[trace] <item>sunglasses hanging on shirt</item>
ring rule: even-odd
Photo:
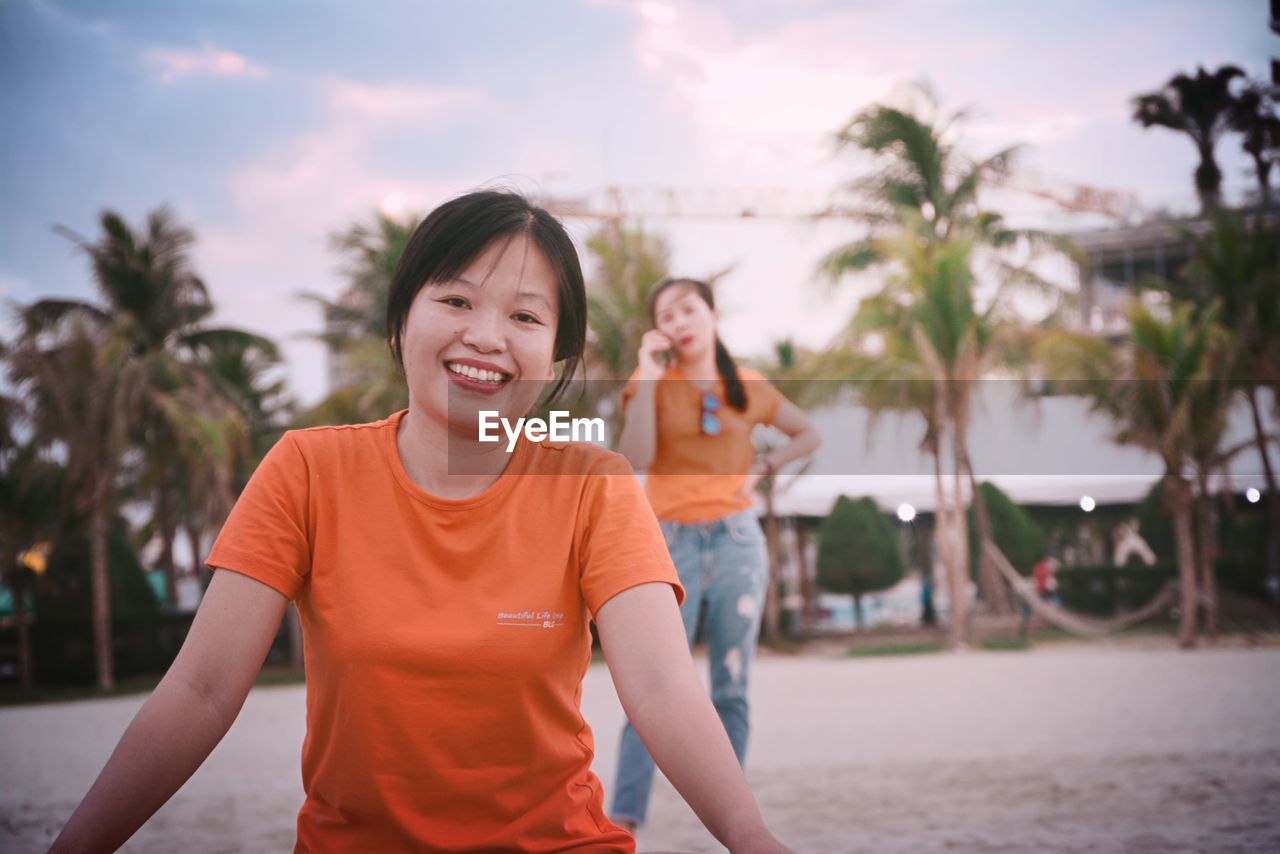
[[[721,421],[718,413],[721,406],[719,399],[712,392],[704,392],[701,396],[701,403],[700,430],[703,435],[712,436],[720,435],[721,430]]]

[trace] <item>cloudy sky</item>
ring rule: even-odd
[[[815,261],[850,234],[848,224],[791,218],[683,219],[664,217],[647,201],[661,188],[677,189],[686,212],[724,212],[744,199],[770,214],[807,210],[865,165],[832,153],[830,134],[861,107],[896,94],[906,81],[929,80],[947,108],[973,108],[966,144],[977,155],[1025,142],[1023,183],[1062,189],[1079,182],[1133,193],[1142,209],[1193,210],[1193,147],[1174,133],[1142,130],[1129,119],[1130,99],[1180,71],[1232,62],[1263,78],[1280,42],[1268,29],[1266,0],[845,0],[739,0],[735,2],[580,0],[441,2],[85,2],[69,0],[0,0],[0,298],[19,301],[94,293],[85,262],[52,225],[91,235],[103,207],[137,221],[159,204],[170,204],[199,235],[194,257],[219,306],[219,319],[272,335],[285,344],[290,381],[299,399],[313,401],[324,391],[324,354],[301,336],[320,327],[318,312],[295,297],[300,290],[337,294],[343,282],[327,237],[377,210],[425,210],[460,191],[495,183],[564,196],[597,195],[610,184],[631,187],[635,206],[654,208],[645,225],[672,240],[676,271],[698,275],[733,266],[722,290],[725,338],[736,353],[759,353],[783,335],[818,346],[842,325],[856,299],[856,288],[829,291],[814,279]],[[1015,192],[998,200],[1012,216],[1064,228],[1085,226]],[[1229,199],[1248,187],[1247,164],[1232,138],[1220,148]],[[569,223],[580,238],[593,224]]]

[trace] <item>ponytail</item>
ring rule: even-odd
[[[715,341],[715,359],[718,372],[725,386],[726,398],[728,404],[734,409],[740,412],[745,411],[747,403],[745,388],[738,372],[736,364],[717,334]]]

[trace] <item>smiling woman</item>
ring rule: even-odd
[[[719,840],[734,851],[785,851],[768,832],[687,654],[678,606],[684,595],[657,524],[624,458],[591,444],[538,442],[524,417],[557,373],[552,400],[571,378],[585,343],[585,290],[577,256],[563,227],[545,211],[512,194],[482,191],[453,200],[431,213],[413,234],[392,279],[387,322],[390,347],[406,378],[410,408],[375,423],[291,431],[269,452],[241,496],[206,561],[217,570],[182,650],[170,671],[125,732],[114,754],[53,847],[55,851],[114,851],[187,780],[235,720],[290,600],[300,613],[306,653],[307,733],[301,762],[306,800],[298,816],[296,851],[634,850],[634,838],[604,815],[602,785],[592,772],[593,741],[579,707],[594,621],[623,706],[665,773]],[[516,425],[509,453],[476,435],[479,411]]]

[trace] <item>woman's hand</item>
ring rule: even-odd
[[[661,353],[672,349],[673,343],[667,335],[657,330],[650,330],[643,335],[638,357],[639,369],[638,379],[648,381],[660,379],[666,370],[666,365],[657,357]]]
[[[755,458],[742,484],[736,492],[736,498],[740,500],[750,498],[754,489],[760,480],[766,476],[775,474],[775,468],[765,454],[761,454]]]

